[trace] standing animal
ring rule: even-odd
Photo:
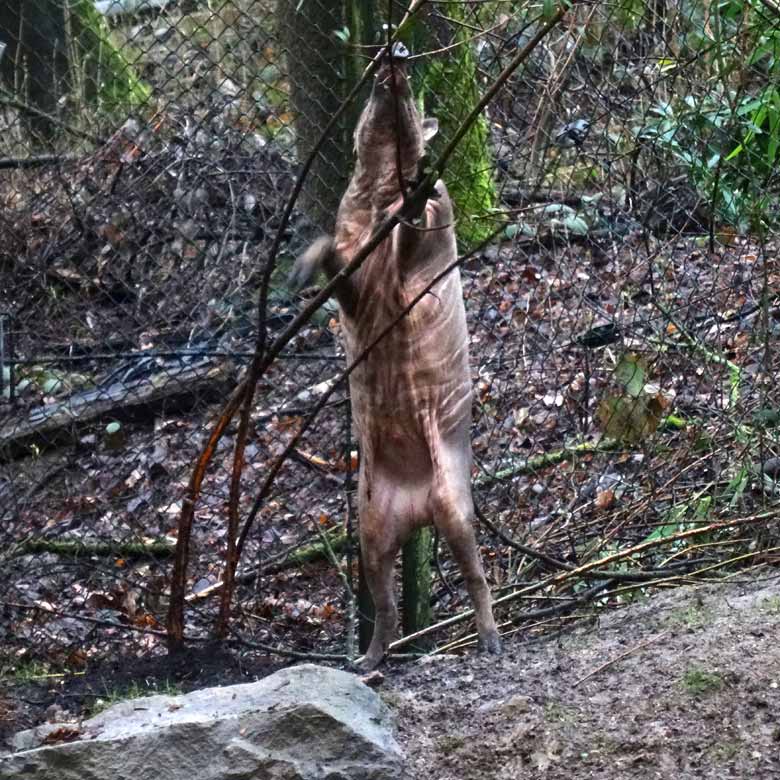
[[[373,669],[382,659],[396,631],[397,610],[394,592],[394,562],[400,548],[416,528],[433,523],[448,543],[462,573],[475,608],[480,649],[499,654],[501,644],[492,612],[491,599],[475,539],[470,474],[472,462],[470,435],[472,392],[469,367],[467,326],[458,268],[441,279],[380,341],[350,375],[351,400],[360,449],[358,504],[362,565],[376,610],[373,637],[360,666]],[[398,43],[378,66],[371,95],[355,128],[356,167],[338,211],[334,237],[320,237],[296,262],[289,281],[295,289],[306,285],[320,268],[332,279],[355,255],[381,220],[403,207],[403,185],[415,179],[426,141],[438,130],[437,120],[421,119],[407,78],[407,50]],[[401,221],[354,274],[335,287],[348,361],[352,363],[457,255],[452,205],[443,181],[438,180],[419,217],[420,226]]]

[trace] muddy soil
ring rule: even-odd
[[[780,575],[759,579],[670,590],[559,634],[532,641],[520,634],[505,641],[504,655],[496,658],[469,652],[462,656],[432,656],[414,663],[393,663],[382,666],[384,681],[377,691],[398,716],[398,737],[409,759],[409,773],[401,780],[723,780],[769,780],[780,777]],[[93,666],[88,673],[17,685],[0,698],[0,738],[44,721],[53,705],[74,717],[89,714],[98,698],[130,689],[142,694],[173,688],[183,692],[214,685],[225,685],[259,679],[285,665],[284,659],[242,655],[207,647],[194,649],[176,662],[165,656]]]
[[[408,754],[414,778],[429,780],[509,780],[533,778],[620,780],[720,778],[780,779],[780,580],[776,577],[747,582],[675,589],[538,644],[510,641],[499,659],[474,655],[428,660],[389,672],[381,695],[398,712],[400,738]]]

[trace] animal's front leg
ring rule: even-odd
[[[300,256],[296,260],[288,278],[288,285],[292,291],[298,291],[312,282],[320,270],[324,272],[330,282],[346,266],[346,260],[336,247],[334,239],[329,236],[321,236]],[[357,305],[358,294],[353,279],[349,278],[340,281],[334,289],[334,295],[342,308],[348,313],[352,313]]]
[[[454,260],[457,255],[454,226],[454,216],[451,201],[443,180],[437,180],[433,191],[424,203],[423,208],[416,219],[400,223],[397,229],[397,256],[403,272],[413,271],[429,263],[441,264],[442,258]]]

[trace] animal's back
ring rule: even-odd
[[[383,435],[407,448],[429,446],[431,434],[445,435],[468,430],[472,395],[469,366],[468,337],[459,271],[455,269],[432,287],[398,323],[392,325],[416,296],[428,286],[439,268],[426,266],[402,279],[397,260],[387,256],[393,249],[390,239],[364,264],[359,281],[359,289],[372,290],[352,316],[341,314],[348,360],[352,362],[392,324],[391,330],[373,348],[351,376],[351,394],[355,418],[361,436],[376,440]]]

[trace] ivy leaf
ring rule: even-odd
[[[555,216],[564,218],[575,217],[577,212],[571,207],[565,204],[557,203],[553,203],[545,206],[541,211],[542,215],[548,217]]]
[[[514,223],[507,225],[504,231],[504,235],[509,239],[515,238],[517,235],[532,237],[536,235],[536,230],[527,223],[523,222],[518,223]]]
[[[589,229],[588,223],[580,216],[573,216],[571,217],[567,217],[562,220],[563,227],[569,232],[576,235],[585,235],[588,233]]]

